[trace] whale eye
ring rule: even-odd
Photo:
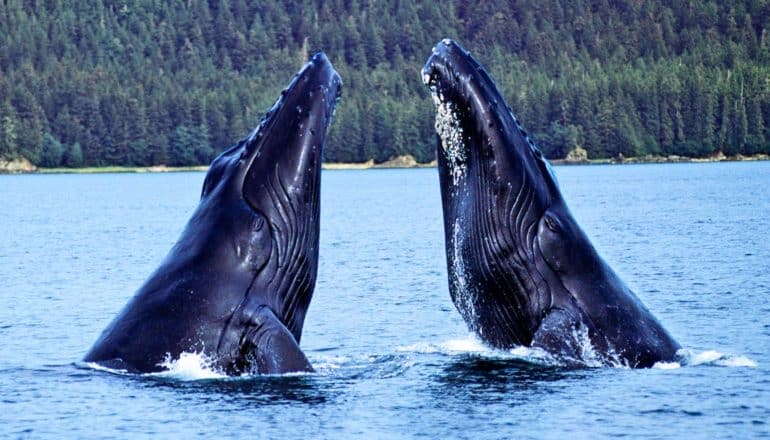
[[[253,224],[253,230],[256,231],[262,230],[265,224],[265,219],[261,216],[257,216],[254,221]]]
[[[544,218],[544,222],[545,222],[547,228],[553,232],[559,232],[560,228],[558,222],[555,218],[550,215],[546,215]]]

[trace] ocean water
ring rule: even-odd
[[[170,371],[152,375],[119,374],[79,362],[94,340],[170,249],[197,203],[204,173],[0,176],[0,429],[0,438],[189,438],[196,437],[271,438],[591,438],[611,436],[638,438],[741,438],[770,436],[770,162],[738,163],[555,167],[562,189],[573,213],[604,257],[686,349],[685,362],[650,369],[598,368],[566,369],[543,362],[538,353],[522,348],[504,352],[491,350],[470,336],[448,296],[438,180],[435,169],[405,170],[323,171],[321,242],[318,283],[304,328],[302,347],[318,371],[314,374],[228,379],[205,367],[205,358],[191,354],[169,363]]]

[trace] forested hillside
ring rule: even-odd
[[[325,150],[325,160],[343,162],[380,161],[409,152],[422,162],[434,158],[433,107],[418,74],[433,45],[443,37],[453,37],[470,49],[496,79],[514,111],[550,158],[562,157],[575,146],[584,146],[591,158],[653,154],[770,153],[770,2],[763,0],[703,1],[623,0],[552,0],[484,1],[320,0],[301,2],[198,0],[0,0],[0,158],[24,157],[41,166],[148,165],[202,164],[249,132],[312,51],[324,50],[346,83]]]

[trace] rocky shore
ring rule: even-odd
[[[5,174],[27,173],[31,173],[37,171],[37,167],[28,160],[24,158],[8,160],[0,158],[0,174],[7,173]]]
[[[23,158],[11,160],[0,159],[0,174],[35,173],[49,174],[64,173],[140,173],[206,171],[208,166],[172,167],[163,165],[148,167],[103,167],[81,168],[39,168]],[[586,165],[619,164],[670,163],[692,163],[713,162],[770,160],[770,156],[763,154],[748,156],[739,155],[729,156],[720,153],[704,158],[692,158],[684,156],[671,155],[667,156],[648,156],[626,158],[622,156],[609,159],[589,159],[581,154],[571,155],[564,159],[549,160],[554,165]],[[426,163],[419,163],[410,155],[396,157],[383,163],[376,163],[372,160],[362,163],[323,163],[322,168],[329,170],[415,168],[431,168],[436,166],[436,160]]]
[[[550,160],[549,162],[554,165],[575,165],[598,164],[638,164],[661,163],[694,163],[717,162],[755,161],[766,160],[770,160],[770,156],[766,154],[761,154],[746,156],[739,154],[732,156],[727,156],[720,152],[704,158],[695,158],[684,156],[675,155],[661,156],[648,155],[639,157],[624,157],[620,155],[616,157],[607,159],[589,159],[586,157],[568,157],[564,159]]]

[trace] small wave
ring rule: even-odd
[[[131,372],[125,369],[113,368],[108,367],[95,362],[89,362],[81,364],[90,369],[106,372],[111,374],[132,376],[136,375],[145,377],[168,378],[184,381],[227,378],[228,376],[217,369],[214,365],[214,361],[204,354],[195,352],[182,352],[178,359],[174,359],[167,353],[165,360],[157,365],[165,370],[157,372],[139,374]]]
[[[757,363],[745,356],[734,356],[713,350],[709,350],[691,356],[689,360],[689,365],[717,365],[721,367],[747,367],[756,368]]]
[[[277,374],[265,374],[247,373],[236,376],[229,376],[216,366],[216,361],[210,357],[203,353],[193,352],[183,352],[178,359],[172,359],[168,354],[165,360],[158,365],[168,370],[154,373],[149,373],[145,375],[150,377],[169,378],[182,381],[192,381],[217,379],[240,380],[248,380],[261,377],[295,377],[311,375],[315,373],[302,371],[296,372],[289,372]]]
[[[737,356],[723,353],[713,350],[709,350],[697,354],[693,354],[688,352],[684,353],[686,357],[686,364],[694,366],[703,365],[712,365],[728,367],[748,367],[755,368],[759,365],[754,361],[745,356]]]
[[[412,360],[408,359],[404,356],[387,354],[385,355],[378,355],[363,354],[354,356],[313,356],[312,362],[318,376],[323,376],[361,378],[386,378],[395,377],[400,375],[416,364]]]
[[[492,348],[485,344],[473,333],[468,334],[465,338],[451,340],[438,344],[434,344],[422,342],[407,346],[398,347],[397,351],[414,352],[422,354],[469,355],[499,360],[515,360],[537,365],[553,367],[582,367],[595,368],[607,366],[619,368],[628,368],[625,362],[613,352],[606,354],[601,354],[594,349],[587,332],[574,330],[570,336],[572,344],[580,349],[579,358],[556,356],[541,348],[535,347],[519,346],[506,350]]]
[[[519,346],[509,350],[501,350],[492,348],[486,345],[474,334],[470,333],[464,338],[453,339],[437,344],[425,342],[419,342],[411,345],[398,347],[395,349],[399,352],[409,352],[421,354],[438,354],[450,356],[467,355],[496,360],[516,360],[539,365],[555,366],[560,364],[551,355],[544,350],[538,348]]]
[[[315,372],[293,372],[277,374],[243,374],[236,376],[229,376],[218,367],[214,359],[201,352],[183,352],[176,360],[168,354],[162,362],[157,365],[165,370],[157,372],[139,374],[122,369],[112,368],[93,362],[75,364],[83,368],[106,372],[111,374],[175,380],[185,382],[190,381],[209,380],[246,381],[263,377],[334,376],[363,371],[376,376],[389,377],[399,375],[415,364],[399,356],[389,355],[362,355],[356,356],[334,355],[317,355],[310,358]]]
[[[436,344],[421,342],[407,346],[398,347],[396,351],[426,354],[460,355],[469,355],[499,360],[515,360],[537,365],[553,367],[581,367],[596,368],[608,366],[619,368],[628,368],[626,362],[614,352],[604,354],[596,351],[591,342],[587,330],[580,331],[572,330],[570,343],[579,350],[578,357],[556,356],[541,348],[523,346],[519,346],[506,350],[492,348],[485,344],[473,333],[468,334],[465,338],[451,340]]]
[[[592,368],[604,367],[619,368],[629,368],[628,364],[615,353],[600,354],[595,351],[587,335],[577,332],[572,335],[576,343],[582,348],[581,359],[560,358],[540,348],[519,346],[509,350],[501,350],[492,348],[484,344],[475,334],[471,333],[464,338],[454,339],[439,343],[420,342],[410,345],[397,347],[396,351],[423,354],[437,354],[450,356],[459,355],[469,355],[501,360],[518,360],[533,364],[556,367],[571,367],[578,366]],[[696,353],[683,349],[677,352],[677,360],[668,362],[658,362],[653,365],[653,369],[667,370],[680,368],[684,366],[698,366],[705,365],[727,367],[742,367],[755,368],[759,365],[749,357],[731,355],[712,350]]]
[[[437,344],[425,342],[420,342],[406,346],[397,347],[395,351],[402,352],[410,352],[422,354],[445,354],[449,355],[458,354],[491,354],[497,351],[483,344],[475,335],[471,333],[467,337],[459,339],[453,339]]]
[[[216,360],[201,352],[183,352],[176,360],[167,353],[165,359],[157,365],[165,370],[148,373],[137,373],[122,369],[108,367],[95,362],[78,363],[74,364],[79,367],[106,372],[112,374],[130,376],[138,376],[152,378],[171,379],[180,381],[217,380],[224,379],[232,381],[247,380],[262,377],[292,377],[310,375],[315,374],[311,372],[292,372],[277,374],[265,374],[247,373],[235,376],[229,376],[216,365]],[[330,369],[335,368],[334,363],[323,363],[321,369]],[[345,359],[336,358],[337,362]]]
[[[79,368],[85,368],[105,372],[112,374],[123,375],[131,375],[131,373],[126,370],[122,369],[118,369],[106,367],[95,362],[78,362],[73,365]]]
[[[312,363],[315,370],[320,372],[325,371],[337,370],[341,368],[350,362],[351,362],[351,358],[344,356],[315,356]]]
[[[755,361],[745,356],[737,356],[723,353],[713,350],[709,350],[698,353],[694,353],[686,349],[682,349],[677,352],[678,361],[668,362],[658,362],[652,366],[656,369],[676,369],[685,366],[704,366],[739,367],[755,368],[759,365]]]

